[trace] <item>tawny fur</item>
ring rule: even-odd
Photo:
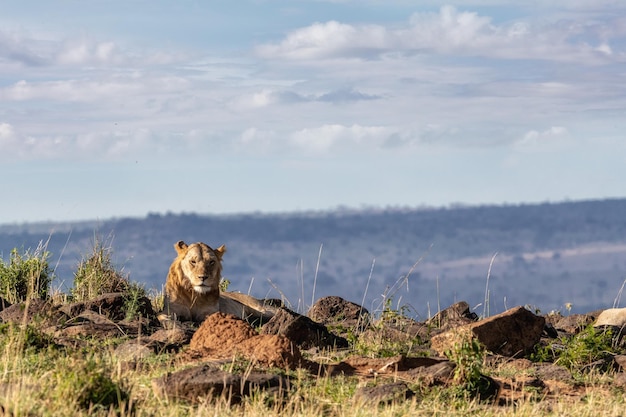
[[[188,245],[182,241],[178,241],[174,246],[178,255],[171,264],[165,286],[164,313],[178,320],[189,320],[201,322],[209,315],[219,311],[223,313],[230,314],[246,320],[259,320],[266,321],[274,315],[275,307],[265,306],[262,301],[244,294],[231,292],[221,292],[219,286],[222,269],[222,258],[226,250],[224,245],[214,249],[201,242]]]

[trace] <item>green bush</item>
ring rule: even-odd
[[[129,286],[128,279],[121,274],[113,265],[112,260],[112,251],[110,246],[105,246],[101,239],[95,238],[91,254],[80,262],[74,275],[74,286],[71,291],[72,296],[75,301],[83,301],[91,299],[103,294],[111,292],[123,292],[127,290]]]
[[[472,338],[456,345],[451,349],[444,353],[450,360],[456,364],[454,375],[454,380],[459,384],[457,387],[461,395],[467,394],[481,398],[487,398],[490,396],[491,384],[489,379],[484,376],[482,372],[486,354],[484,346],[476,339]]]
[[[141,314],[140,310],[142,305],[141,303],[143,298],[147,296],[147,293],[142,285],[134,282],[129,282],[126,290],[124,296],[124,309],[126,316],[125,318],[128,320],[132,320],[138,318]]]
[[[27,251],[21,255],[15,247],[11,252],[8,264],[0,259],[0,296],[10,303],[16,303],[34,298],[47,299],[52,276],[48,262],[49,253],[41,245],[32,253]]]
[[[561,365],[573,371],[578,371],[583,367],[601,359],[607,359],[617,352],[615,344],[615,336],[611,330],[603,330],[595,329],[592,325],[588,325],[582,332],[570,337],[561,337],[554,340],[548,345],[536,348],[535,352],[531,354],[530,359],[539,362],[553,362],[556,364]]]
[[[60,363],[55,370],[55,382],[54,389],[59,398],[65,398],[69,404],[75,403],[80,409],[89,410],[106,410],[119,407],[128,399],[128,393],[116,382],[112,378],[110,369],[99,359],[94,357],[82,360],[70,359],[65,363]]]

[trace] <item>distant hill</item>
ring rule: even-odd
[[[393,308],[408,306],[415,315],[423,318],[456,301],[467,300],[479,314],[500,312],[516,305],[529,305],[542,311],[565,310],[564,303],[572,303],[574,313],[609,307],[620,300],[621,288],[626,276],[626,199],[517,205],[411,209],[349,210],[279,214],[203,215],[199,214],[150,214],[143,218],[124,218],[93,222],[0,225],[0,253],[6,261],[12,248],[33,249],[42,241],[46,242],[56,274],[55,285],[65,291],[72,286],[74,271],[79,260],[90,252],[95,235],[111,245],[115,261],[132,279],[160,291],[170,263],[176,254],[172,246],[177,240],[203,241],[213,246],[227,244],[223,275],[231,281],[230,288],[262,297],[283,297],[301,312],[320,296],[338,295],[374,310],[382,309],[384,295],[391,299]]]

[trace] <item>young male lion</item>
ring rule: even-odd
[[[210,315],[218,311],[236,316],[251,321],[268,321],[274,314],[276,309],[270,306],[266,306],[263,302],[245,294],[229,292],[221,292],[219,285],[221,277],[222,266],[221,262],[226,249],[224,245],[214,249],[201,242],[188,245],[182,241],[178,241],[174,246],[178,255],[171,264],[165,286],[164,312],[177,320],[189,320],[200,322]]]

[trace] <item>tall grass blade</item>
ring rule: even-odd
[[[314,277],[312,293],[311,301],[311,305],[313,305],[315,301],[315,298],[316,284],[319,268],[321,257],[323,246],[323,244],[320,244],[320,247],[318,255]]]
[[[483,308],[483,318],[484,318],[488,317],[490,313],[489,310],[489,283],[492,269],[495,259],[499,252],[495,252],[491,259],[489,266],[486,280],[485,295],[484,303]]]

